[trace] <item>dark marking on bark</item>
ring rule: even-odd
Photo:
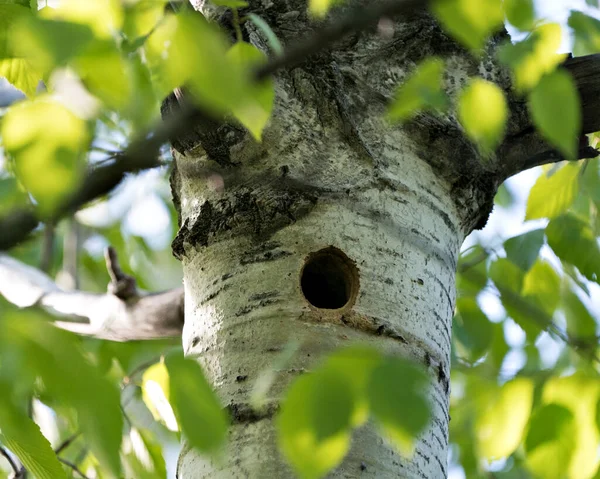
[[[442,385],[444,390],[446,394],[448,394],[450,385],[449,379],[446,373],[442,364],[441,362],[439,365],[438,363],[438,376],[437,378],[439,383]]]
[[[198,336],[194,336],[191,342],[191,346],[194,347],[198,345],[200,341],[200,338]]]
[[[232,424],[249,424],[258,422],[262,420],[271,418],[279,411],[279,405],[276,403],[271,403],[260,409],[253,408],[250,404],[244,403],[230,403],[226,408],[232,420]]]
[[[361,471],[365,471],[367,470],[367,466],[365,462],[363,461],[361,461],[360,465],[360,469]]]
[[[249,301],[259,301],[267,299],[274,298],[279,296],[279,292],[277,291],[268,291],[270,292],[258,293],[254,294],[249,297]]]
[[[239,309],[235,314],[236,317],[239,317],[248,314],[253,311],[261,308],[282,302],[282,300],[267,299],[261,301],[257,304],[253,305],[247,305]]]
[[[217,297],[220,293],[229,289],[230,287],[231,286],[226,284],[222,286],[222,287],[205,297],[204,299],[200,300],[198,304],[202,306],[203,305]]]
[[[186,255],[184,245],[188,244],[197,248],[207,246],[213,242],[232,236],[249,235],[259,241],[263,241],[278,230],[295,222],[310,212],[314,207],[317,201],[317,197],[309,193],[282,188],[281,189],[268,185],[267,187],[252,189],[242,187],[228,192],[227,197],[216,200],[206,200],[199,208],[198,215],[192,224],[188,218],[179,230],[175,239],[172,244],[173,253],[179,260]],[[273,259],[266,256],[265,260]]]
[[[236,378],[236,382],[241,383],[239,382],[244,382],[248,379],[248,375],[238,375]]]

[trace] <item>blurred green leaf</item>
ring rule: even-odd
[[[524,278],[522,293],[525,300],[531,301],[550,316],[554,313],[560,299],[560,278],[550,263],[539,258],[527,273]]]
[[[494,203],[504,208],[509,208],[513,206],[515,202],[515,198],[513,192],[506,185],[504,182],[499,188],[494,199]]]
[[[238,105],[232,110],[235,116],[252,134],[257,141],[261,140],[262,132],[266,125],[270,117],[273,106],[275,96],[274,85],[272,79],[268,79],[252,87]],[[266,56],[251,44],[244,42],[238,42],[230,48],[227,54],[227,58],[235,65],[241,69],[249,70],[256,67],[266,61]]]
[[[38,425],[29,418],[26,413],[13,405],[6,394],[1,394],[0,399],[0,442],[19,458],[25,469],[38,479],[58,479],[67,477],[49,442],[42,434]],[[13,388],[7,384],[0,384],[0,390],[8,392]]]
[[[482,290],[488,282],[487,267],[486,263],[489,256],[488,252],[483,249],[480,245],[476,245],[460,255],[458,270],[457,281],[457,288],[460,295],[470,295],[474,296]]]
[[[566,317],[567,325],[567,331],[570,337],[577,341],[582,341],[587,344],[592,345],[596,343],[596,331],[597,327],[596,322],[586,306],[579,298],[576,293],[572,291],[567,282],[564,282],[563,285],[561,299],[561,305]]]
[[[112,38],[116,33],[120,31],[123,24],[124,15],[123,8],[123,2],[119,0],[82,1],[78,0],[62,0],[58,3],[57,8],[44,8],[39,12],[44,18],[60,19],[86,26],[92,29],[96,37],[106,39]]]
[[[31,17],[31,13],[28,6],[10,3],[8,4],[0,3],[0,59],[9,58],[9,59],[17,56],[13,48],[14,43],[12,37],[14,33],[14,26],[19,23],[24,19]]]
[[[263,33],[267,39],[268,44],[275,55],[279,56],[283,54],[283,48],[279,40],[276,35],[268,24],[259,16],[253,13],[249,13],[248,17]]]
[[[170,396],[170,384],[169,373],[164,363],[160,362],[149,367],[144,373],[142,379],[142,398],[156,420],[159,420],[165,424],[167,428],[173,431],[178,431],[179,429],[173,410],[169,402]]]
[[[436,0],[432,6],[433,11],[444,27],[452,36],[471,49],[476,50],[482,48],[489,35],[500,29],[504,19],[501,0]]]
[[[544,243],[544,238],[545,234],[543,229],[537,229],[514,237],[509,239],[504,242],[504,247],[508,259],[521,268],[525,272],[529,270],[536,260],[539,254],[541,247]]]
[[[124,16],[123,31],[130,41],[146,36],[155,28],[164,17],[165,6],[169,0],[137,0],[139,1],[125,3],[124,8],[125,18]]]
[[[8,82],[28,96],[34,96],[36,92],[38,84],[42,78],[42,74],[35,69],[28,60],[20,58],[5,59],[0,59],[0,78],[5,77]]]
[[[555,377],[547,381],[542,392],[542,401],[546,404],[557,404],[563,406],[572,412],[575,422],[575,434],[570,437],[574,451],[568,467],[568,479],[589,479],[594,475],[599,463],[597,448],[600,436],[594,420],[600,389],[600,381],[595,377],[588,377],[580,375],[565,377]]]
[[[533,26],[535,15],[533,0],[504,0],[503,5],[505,14],[509,23],[521,30],[530,30]]]
[[[549,177],[546,173],[542,173],[530,191],[528,199],[525,219],[529,220],[543,218],[554,218],[566,212],[573,203],[578,193],[579,175],[580,168],[578,163],[567,163]]]
[[[224,444],[227,437],[228,418],[198,364],[193,360],[185,358],[179,354],[171,354],[166,357],[165,362],[169,374],[170,392],[170,401],[178,420],[180,427],[191,446],[203,453],[216,453]]]
[[[398,89],[396,93],[395,98],[389,107],[387,115],[388,119],[392,121],[406,121],[412,118],[420,111],[445,110],[448,104],[448,99],[442,88],[443,75],[445,66],[442,60],[436,57],[430,57],[420,63],[403,84]]]
[[[508,382],[495,390],[481,391],[475,426],[475,431],[477,438],[478,450],[483,457],[489,460],[499,459],[510,455],[520,444],[530,415],[533,401],[533,384],[529,379],[519,378]]]
[[[458,116],[461,123],[470,139],[478,145],[484,153],[491,153],[499,145],[503,138],[508,114],[508,106],[503,91],[495,84],[479,78],[471,79],[467,87],[463,90],[459,97]]]
[[[573,160],[577,159],[579,136],[581,132],[581,106],[576,84],[570,74],[562,69],[544,76],[532,91],[529,98],[529,109],[535,125],[545,138],[552,144],[568,159]]]
[[[589,225],[571,214],[566,214],[553,219],[546,228],[546,234],[549,245],[560,259],[577,267],[582,274],[591,281],[598,281],[600,270],[600,250],[596,239]]]
[[[457,312],[454,319],[453,328],[453,334],[455,338],[462,346],[466,351],[459,351],[469,359],[474,362],[486,353],[492,342],[494,331],[494,326],[480,309],[475,299],[468,297],[459,297],[457,301]]]
[[[342,2],[344,0],[309,0],[308,5],[308,10],[311,15],[317,18],[321,18],[325,17],[329,10],[335,5]]]
[[[407,360],[398,358],[387,358],[373,371],[368,388],[368,392],[370,408],[376,422],[398,450],[403,454],[412,455],[415,438],[423,431],[428,424],[431,416],[430,409],[427,399],[427,378],[426,373]]]
[[[142,430],[135,428],[131,428],[129,433],[130,451],[124,458],[125,467],[128,473],[127,477],[133,477],[136,479],[166,479],[167,475],[165,462],[161,445],[148,433]]]
[[[513,44],[508,42],[498,49],[498,54],[500,61],[512,69],[515,80],[516,89],[520,91],[526,91],[535,87],[544,75],[553,71],[558,65],[564,61],[566,55],[556,53],[560,47],[562,39],[562,31],[560,25],[555,23],[549,23],[538,26],[525,40]]]
[[[590,16],[578,11],[572,11],[567,24],[574,30],[573,56],[579,56],[600,53],[600,21]]]
[[[547,404],[536,410],[531,419],[525,443],[527,467],[538,477],[550,479],[562,479],[566,476],[575,447],[574,437],[576,432],[576,427],[573,415],[569,409],[556,404]]]
[[[244,8],[248,6],[247,2],[243,0],[212,0],[212,2],[216,5],[222,6],[230,8]]]
[[[0,178],[0,215],[4,215],[13,210],[19,207],[22,207],[28,204],[28,198],[26,194],[19,186],[15,178],[11,177]]]
[[[80,183],[85,167],[83,156],[87,149],[90,141],[90,132],[87,123],[60,104],[48,98],[40,97],[34,101],[22,102],[12,107],[6,114],[0,126],[0,131],[6,151],[14,158],[17,177],[39,203],[40,211],[44,214],[51,214],[64,198]]]

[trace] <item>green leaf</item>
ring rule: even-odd
[[[169,429],[173,431],[178,431],[179,427],[173,410],[169,402],[170,394],[170,386],[169,373],[164,363],[160,362],[149,367],[144,373],[142,377],[142,396],[143,400],[155,419],[161,421]]]
[[[573,29],[574,33],[573,55],[577,57],[591,54],[600,53],[600,21],[581,12],[572,10],[567,24]]]
[[[60,203],[80,182],[85,166],[83,155],[87,150],[90,139],[88,124],[60,104],[47,98],[41,97],[35,101],[19,103],[8,110],[0,127],[0,132],[6,152],[14,157],[17,177],[38,202],[41,214],[51,214]]]
[[[67,477],[49,442],[42,434],[38,425],[31,420],[26,414],[14,406],[3,393],[0,397],[0,441],[12,452],[17,456],[26,469],[38,479],[58,479]],[[7,384],[2,384],[1,390],[6,392],[11,390],[11,386]]]
[[[537,229],[509,239],[504,242],[504,246],[508,259],[521,268],[525,272],[529,270],[536,260],[539,254],[540,249],[544,242],[544,229]]]
[[[506,17],[511,24],[521,30],[530,30],[533,26],[535,15],[533,0],[504,0],[503,4]]]
[[[38,70],[46,76],[54,69],[65,65],[72,59],[83,52],[90,44],[94,38],[93,32],[88,26],[59,20],[51,20],[35,17],[31,17],[16,24],[11,40],[12,48],[21,56],[28,60]]]
[[[564,61],[566,55],[556,53],[560,47],[562,39],[562,31],[560,25],[555,23],[542,24],[530,35],[524,40],[515,44],[508,42],[499,49],[498,54],[500,61],[512,69],[514,75],[516,90],[523,92],[534,88],[542,77],[546,74],[554,71],[556,67]]]
[[[165,362],[169,373],[170,391],[170,400],[179,422],[180,427],[191,446],[203,453],[216,453],[224,445],[227,435],[228,419],[218,399],[197,363],[178,354],[173,354],[166,357]]]
[[[486,153],[492,153],[503,139],[508,113],[508,106],[503,91],[496,85],[480,78],[473,79],[459,96],[458,115],[460,121],[470,139],[474,142]]]
[[[230,8],[244,8],[248,6],[247,2],[243,0],[212,0],[212,1],[215,5],[222,6]]]
[[[124,15],[122,2],[118,0],[86,1],[82,2],[79,0],[61,0],[58,5],[58,8],[45,8],[41,10],[41,15],[47,18],[64,20],[86,26],[92,29],[96,37],[104,39],[109,39],[114,37],[115,33],[120,31],[122,27]]]
[[[527,468],[537,476],[549,479],[561,479],[566,477],[575,447],[574,437],[576,432],[576,426],[573,415],[569,409],[556,404],[547,404],[538,409],[532,417],[525,442]]]
[[[28,205],[28,198],[26,194],[18,184],[18,183],[14,177],[5,177],[0,179],[0,216],[5,215],[20,207]]]
[[[549,316],[552,316],[557,306],[560,299],[560,278],[550,263],[541,259],[538,259],[524,277],[522,292],[524,299],[532,302],[541,309]]]
[[[273,31],[267,23],[259,16],[253,13],[249,13],[248,17],[263,33],[266,36],[268,44],[275,55],[280,56],[283,54],[283,48],[279,40]]]
[[[590,226],[576,217],[570,214],[566,214],[552,220],[546,228],[546,234],[549,245],[560,259],[577,267],[582,274],[591,281],[598,281],[600,273],[600,250],[596,239]]]
[[[432,6],[433,11],[447,31],[455,38],[469,48],[475,50],[482,48],[488,36],[501,28],[504,18],[501,0],[436,0]]]
[[[546,404],[557,404],[563,406],[572,412],[575,422],[575,434],[569,437],[573,443],[574,451],[568,469],[568,479],[587,479],[592,477],[596,471],[599,463],[597,452],[597,446],[600,439],[600,435],[594,420],[600,389],[600,383],[596,377],[587,377],[580,375],[565,377],[555,377],[547,381],[542,392],[542,401]]]
[[[409,77],[398,89],[396,93],[395,98],[389,108],[387,115],[388,119],[392,121],[406,121],[412,118],[421,110],[443,110],[447,108],[448,103],[448,99],[442,88],[443,75],[445,66],[442,60],[436,57],[430,57],[419,64]]]
[[[465,351],[459,351],[462,356],[467,356],[470,360],[475,361],[479,359],[485,354],[492,343],[494,331],[494,326],[480,309],[475,299],[471,297],[460,297],[457,301],[457,311],[453,325],[453,333],[455,338]]]
[[[416,437],[425,429],[430,419],[430,407],[426,398],[428,384],[426,374],[412,363],[400,358],[387,358],[374,370],[368,388],[368,393],[370,408],[376,422],[386,435],[400,452],[407,455],[412,454]]]
[[[339,464],[348,451],[355,406],[354,389],[347,374],[337,374],[337,367],[330,367],[326,365],[297,379],[288,390],[277,420],[278,440],[280,449],[298,475],[303,478],[319,478]]]
[[[580,169],[578,163],[567,163],[549,177],[546,173],[542,173],[530,191],[527,203],[525,220],[529,220],[543,218],[554,218],[566,212],[573,203],[578,193],[578,178]]]
[[[496,285],[499,289],[503,288],[520,293],[522,288],[524,275],[522,270],[517,267],[517,266],[507,259],[503,258],[498,258],[490,265],[489,272],[489,278],[493,280]]]
[[[31,17],[31,12],[27,6],[0,3],[0,59],[17,57],[15,50],[13,50],[13,44],[14,26],[18,24],[24,19]]]
[[[123,59],[114,42],[110,41],[98,41],[93,43],[75,59],[74,66],[88,90],[100,99],[110,108],[121,111],[129,102],[132,94],[132,80],[128,63]]]
[[[333,6],[337,4],[342,3],[343,0],[309,0],[308,10],[311,15],[317,18],[321,18],[325,17],[328,12]]]
[[[35,69],[28,60],[20,58],[3,59],[0,59],[0,78],[4,77],[10,83],[16,88],[20,90],[26,95],[31,97],[35,95],[39,83],[42,79],[42,74]]]
[[[480,245],[476,245],[462,254],[461,255],[459,261],[457,280],[457,289],[460,295],[470,295],[475,296],[485,287],[488,281],[487,268],[486,263],[489,256],[488,252],[483,249]]]
[[[272,79],[266,79],[250,89],[238,105],[234,106],[233,113],[238,120],[246,127],[247,127],[257,141],[261,140],[262,132],[266,125],[270,117],[273,106],[275,96],[274,85]],[[252,45],[245,42],[238,42],[227,52],[227,57],[233,64],[241,69],[249,71],[267,60],[264,54]]]
[[[475,428],[478,450],[483,457],[490,460],[506,457],[516,450],[521,441],[529,418],[533,401],[534,384],[528,379],[518,378],[507,383],[495,390],[482,391],[480,402],[481,406],[477,412]]]
[[[115,383],[111,382],[89,363],[78,348],[78,338],[54,327],[46,320],[28,312],[25,319],[22,314],[9,317],[0,323],[0,336],[11,340],[1,345],[3,349],[18,347],[20,355],[25,354],[26,362],[22,368],[33,371],[41,377],[45,386],[61,405],[73,407],[77,413],[78,423],[87,444],[103,466],[116,476],[120,476],[120,466],[119,451],[122,438],[122,418],[119,393]]]
[[[563,286],[561,300],[567,323],[567,331],[570,337],[576,340],[593,344],[596,342],[596,331],[597,327],[596,322],[588,309],[575,292],[570,289],[569,284],[565,282]]]
[[[142,430],[132,427],[129,432],[129,439],[131,443],[131,451],[124,458],[127,473],[126,477],[134,477],[137,479],[149,479],[166,478],[167,476],[165,461],[163,457],[163,451],[160,443],[150,434]]]
[[[575,82],[569,73],[563,70],[558,70],[543,77],[531,93],[529,97],[529,108],[535,125],[545,138],[559,149],[566,159],[577,160],[579,136],[581,131],[581,108],[579,96]]]
[[[131,42],[139,38],[144,37],[149,34],[159,23],[164,18],[165,6],[169,0],[140,0],[133,3],[124,3],[125,15],[123,27],[123,31]]]

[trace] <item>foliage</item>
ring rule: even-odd
[[[239,22],[253,22],[263,34],[274,57],[286,52],[264,18],[245,12],[246,1],[220,0],[212,2],[230,9],[236,41],[182,3],[163,0],[63,0],[57,9],[26,0],[0,0],[0,75],[28,97],[3,111],[0,132],[5,161],[0,180],[0,216],[24,205],[35,205],[47,224],[55,227],[48,269],[52,276],[67,275],[70,255],[69,238],[79,235],[78,278],[82,289],[102,292],[108,280],[98,246],[113,245],[120,254],[124,269],[145,289],[162,289],[180,282],[179,268],[170,255],[168,243],[175,235],[178,223],[162,171],[148,174],[155,190],[141,192],[165,215],[164,239],[136,233],[129,207],[98,220],[93,208],[109,211],[126,192],[119,191],[55,226],[53,217],[91,166],[113,161],[129,142],[158,121],[159,102],[174,89],[186,84],[198,105],[211,114],[232,116],[260,142],[275,105],[275,84],[270,78],[255,82],[255,71],[268,60],[266,53],[239,37]],[[597,448],[599,442],[598,315],[591,298],[600,279],[599,222],[600,166],[597,158],[581,164],[565,162],[543,171],[528,194],[524,220],[533,221],[528,231],[506,239],[494,248],[479,243],[464,251],[458,267],[458,300],[453,324],[451,420],[452,461],[468,478],[523,477],[586,479],[600,476]],[[218,455],[225,446],[229,419],[196,362],[182,357],[180,347],[170,340],[126,345],[81,338],[52,328],[42,314],[18,311],[3,301],[0,306],[0,441],[36,478],[65,477],[72,472],[59,458],[99,477],[166,477],[164,450],[183,435],[203,454]],[[526,103],[539,132],[568,160],[576,160],[582,110],[573,79],[558,67],[566,55],[557,53],[564,31],[560,25],[536,18],[532,0],[435,0],[431,6],[446,31],[477,57],[488,55],[487,40],[506,20],[525,34],[524,39],[498,48],[498,60],[511,72],[515,91],[505,92],[488,79],[473,75],[456,95],[449,95],[446,65],[441,58],[426,57],[399,85],[386,113],[389,122],[411,122],[420,115],[456,115],[467,137],[488,157],[503,143],[509,120],[508,100]],[[412,363],[363,346],[340,350],[289,386],[277,418],[280,451],[301,478],[322,477],[339,464],[349,449],[353,430],[371,419],[388,442],[408,456],[432,414],[425,395],[431,379]],[[571,11],[568,23],[574,34],[574,56],[600,52],[600,21],[582,11]],[[36,266],[48,252],[41,235],[11,251],[11,255]],[[343,1],[309,0],[307,10],[317,23]],[[54,428],[41,428],[28,417],[27,406],[33,401],[37,423],[49,409]],[[496,208],[512,208],[506,188]],[[56,453],[62,441],[75,433],[78,437]],[[549,347],[559,351],[554,359],[543,359]],[[494,301],[500,314],[490,314],[489,301]],[[587,1],[597,12],[597,2]]]

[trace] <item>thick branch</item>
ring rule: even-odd
[[[116,157],[116,161],[108,165],[91,170],[78,190],[58,210],[54,216],[55,221],[78,210],[88,202],[107,194],[122,181],[126,174],[160,166],[157,157],[160,146],[187,131],[200,117],[209,118],[209,114],[193,106],[184,104],[179,110],[166,121],[160,124],[147,135],[143,135],[135,141],[122,153]],[[383,17],[389,17],[412,10],[416,7],[424,8],[428,2],[421,0],[389,0],[375,3],[365,8],[355,7],[343,18],[332,25],[316,30],[308,38],[289,49],[284,55],[272,59],[255,73],[255,79],[259,81],[281,69],[296,65],[314,54],[324,50],[351,32],[367,28]],[[12,212],[0,220],[0,250],[7,250],[24,240],[37,226],[41,218],[34,209],[25,209]]]
[[[154,294],[143,295],[137,292],[124,300],[110,292],[106,294],[97,294],[80,291],[64,291],[47,275],[36,269],[6,255],[0,254],[0,294],[13,304],[21,308],[39,306],[57,318],[54,324],[61,328],[78,334],[117,341],[126,341],[156,339],[181,336],[184,315],[183,306],[184,297],[182,288]]]

